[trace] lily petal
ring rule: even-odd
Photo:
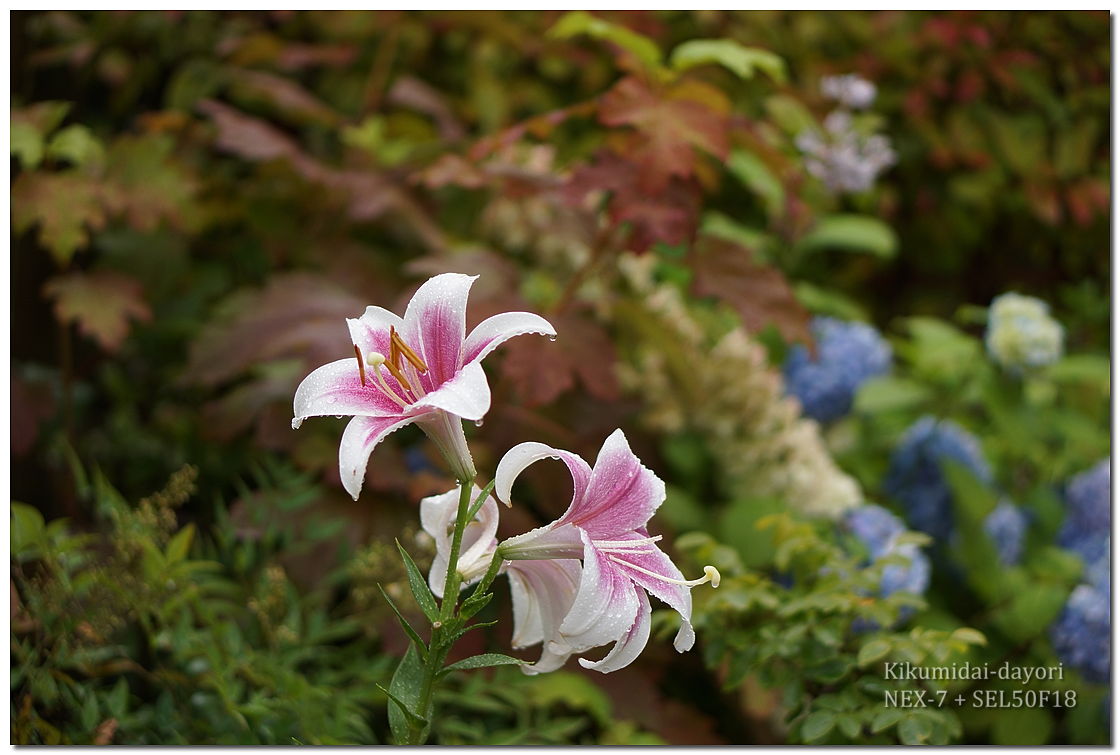
[[[428,372],[425,378],[425,390],[436,387],[453,377],[463,364],[462,353],[465,330],[467,300],[471,286],[478,277],[455,273],[444,273],[433,277],[421,285],[408,304],[404,317],[402,335],[407,344],[417,351],[428,367]]]
[[[588,531],[593,537],[602,538],[633,531],[645,525],[665,499],[665,484],[652,471],[645,467],[632,451],[623,432],[619,428],[607,438],[598,455],[584,496],[573,504],[560,521],[574,524]]]
[[[480,364],[472,363],[465,366],[456,374],[433,391],[412,404],[408,411],[424,411],[434,409],[439,409],[467,420],[477,421],[483,418],[490,407],[491,395],[486,375]]]
[[[600,660],[593,662],[583,658],[578,659],[581,666],[604,673],[609,673],[625,667],[634,661],[647,645],[651,628],[651,605],[644,591],[639,588],[634,588],[639,604],[636,620],[628,633],[616,642],[608,654]]]
[[[401,418],[402,408],[370,384],[363,385],[355,357],[327,363],[313,371],[300,383],[293,400],[293,427],[298,427],[306,417],[321,416],[348,415]]]
[[[535,314],[524,312],[505,312],[490,317],[478,324],[465,339],[463,346],[463,363],[479,361],[504,342],[516,336],[532,333],[556,337],[555,328],[545,319]]]
[[[585,546],[582,573],[579,588],[571,608],[560,627],[561,634],[576,653],[615,641],[627,634],[637,618],[638,600],[630,578],[609,559],[608,555],[594,546],[586,532],[580,532]]]
[[[353,343],[361,349],[364,358],[371,353],[376,352],[388,357],[390,353],[390,329],[394,327],[399,331],[403,329],[404,325],[403,319],[397,315],[381,307],[375,306],[368,306],[363,314],[357,319],[347,318],[347,323]]]
[[[349,422],[342,436],[339,455],[340,473],[343,486],[356,502],[364,481],[367,463],[372,450],[389,434],[416,421],[419,416],[403,417],[398,416],[388,417],[356,416]]]
[[[521,472],[530,465],[542,459],[553,458],[563,461],[568,468],[573,478],[573,507],[577,500],[582,499],[591,475],[591,468],[583,459],[572,453],[554,448],[538,442],[525,442],[511,448],[500,461],[495,473],[495,494],[497,498],[508,505],[511,499],[512,485]]]
[[[540,673],[560,668],[572,652],[560,642],[559,627],[563,618],[571,608],[580,578],[580,563],[574,559],[512,562],[506,566],[510,581],[513,606],[514,630],[511,645],[517,649],[540,643],[544,643],[541,660],[524,670],[528,673]]]
[[[526,560],[582,558],[584,548],[579,529],[571,525],[559,525],[554,522],[503,541],[501,545],[503,558],[513,561]]]
[[[647,572],[663,575],[667,580],[684,581],[683,575],[667,555],[659,549],[652,548],[650,553],[614,553],[613,559],[618,567],[636,584],[667,604],[681,615],[681,626],[673,644],[680,653],[690,649],[695,641],[695,633],[691,624],[692,601],[690,587],[651,577]],[[627,568],[627,564],[633,564],[639,568]]]

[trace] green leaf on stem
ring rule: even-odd
[[[419,706],[425,670],[424,664],[414,646],[410,645],[394,673],[388,689],[381,688],[389,698],[388,714],[391,732],[395,741],[401,744],[422,744],[426,736],[426,731],[429,724],[426,711],[419,713],[413,709]]]
[[[609,42],[627,52],[649,70],[658,70],[661,66],[661,51],[653,40],[628,28],[591,15],[584,11],[571,11],[562,16],[547,33],[547,37],[555,39],[566,39],[580,35],[584,35]]]
[[[430,622],[435,622],[439,614],[437,603],[428,585],[421,572],[411,557],[397,540],[396,544],[405,565],[411,590],[415,600]]]
[[[525,661],[506,655],[498,653],[485,653],[461,660],[448,666],[441,670],[440,677],[454,671],[458,671],[506,665],[524,665]]]
[[[493,626],[497,624],[498,620],[491,620],[493,621],[475,623],[448,633],[446,636],[445,644],[449,647],[470,631],[477,629]]]
[[[719,64],[730,70],[743,79],[750,79],[758,69],[780,84],[786,81],[786,70],[784,61],[777,55],[767,50],[745,46],[736,41],[728,39],[702,39],[686,41],[674,49],[671,55],[670,62],[674,69],[680,71],[706,64]]]
[[[464,601],[459,611],[459,616],[465,619],[468,619],[476,614],[489,603],[493,596],[493,593],[488,592],[480,594],[478,593],[473,594]]]
[[[422,659],[426,659],[427,655],[427,649],[424,642],[417,631],[413,628],[395,604],[382,585],[378,582],[378,588],[386,601],[394,612],[404,630],[416,648]]]

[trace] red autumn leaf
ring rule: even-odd
[[[697,225],[700,199],[698,189],[693,183],[674,179],[658,192],[643,190],[638,179],[639,168],[635,164],[612,153],[599,154],[594,163],[575,170],[564,190],[569,203],[580,207],[590,191],[609,191],[612,195],[607,208],[608,215],[614,224],[629,223],[630,233],[625,246],[634,252],[644,252],[657,242],[675,245],[690,241]]]
[[[576,314],[554,315],[549,314],[548,318],[560,335],[555,341],[539,338],[519,338],[509,341],[504,347],[506,354],[502,363],[502,375],[512,381],[515,390],[527,406],[539,406],[549,403],[574,386],[578,380],[589,394],[604,401],[612,401],[619,397],[619,388],[614,371],[615,355],[613,345],[607,333],[597,324],[585,317]]]
[[[466,134],[466,129],[455,115],[443,94],[417,77],[402,74],[393,84],[387,95],[388,103],[398,106],[412,109],[432,117],[438,127],[440,138],[445,141],[454,142],[463,138]]]
[[[236,99],[254,102],[260,101],[266,104],[279,115],[286,116],[298,124],[311,123],[332,126],[338,125],[342,119],[341,115],[294,81],[284,77],[263,71],[233,68],[228,71],[233,88],[232,94]]]
[[[128,334],[131,320],[148,321],[152,315],[144,299],[140,283],[130,276],[113,272],[104,271],[91,273],[75,273],[50,279],[44,287],[45,296],[54,300],[55,316],[63,323],[76,322],[80,331],[98,341],[104,350],[112,352],[118,349]]]
[[[198,104],[199,109],[211,117],[217,127],[216,144],[218,148],[253,162],[279,160],[288,162],[296,173],[310,183],[317,185],[340,197],[345,202],[347,215],[354,221],[370,221],[380,218],[392,210],[394,219],[404,220],[410,231],[431,250],[442,250],[447,245],[443,232],[417,201],[383,175],[368,171],[342,170],[326,165],[305,152],[296,141],[269,123],[247,115],[225,104],[212,100],[206,100]]]
[[[344,318],[360,316],[368,303],[330,280],[308,273],[291,273],[274,276],[263,289],[242,290],[225,302],[216,318],[208,324],[192,345],[183,381],[214,387],[242,375],[261,363],[288,358],[302,359],[307,370],[353,353]]]
[[[715,296],[729,305],[738,313],[745,327],[752,332],[757,332],[773,324],[787,341],[799,341],[812,345],[809,327],[811,315],[797,300],[789,283],[781,271],[774,267],[757,263],[752,252],[734,242],[703,236],[691,249],[688,260],[694,272],[693,292],[701,296]]]
[[[664,89],[655,88],[634,76],[623,79],[604,95],[600,108],[599,120],[607,126],[630,126],[638,131],[634,138],[629,140],[623,153],[639,167],[639,177],[645,189],[652,191],[663,190],[672,177],[689,178],[694,174],[697,158],[696,150],[701,150],[722,159],[726,158],[729,147],[729,101],[719,90],[697,81],[684,80]]]

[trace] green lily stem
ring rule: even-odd
[[[430,720],[432,701],[437,676],[451,647],[445,643],[445,634],[448,622],[453,618],[459,595],[460,576],[457,567],[470,504],[471,482],[463,482],[460,486],[460,494],[444,586],[444,593],[437,621],[433,622],[431,635],[416,713],[423,719]],[[426,740],[430,726],[410,725],[407,745],[422,745]]]

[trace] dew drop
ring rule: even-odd
[[[337,402],[337,397],[333,396],[329,396],[325,401],[329,404],[333,404]]]
[[[483,418],[478,420],[474,421],[474,425],[479,428],[483,426],[484,422]]]
[[[550,342],[554,342],[558,339],[556,335],[550,335],[549,334],[548,339]]]
[[[344,415],[335,415],[335,419],[342,419]]]

